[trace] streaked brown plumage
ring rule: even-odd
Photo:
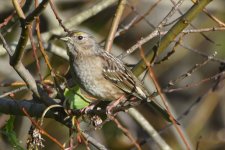
[[[125,65],[122,61],[118,59],[111,54],[101,48],[96,42],[93,37],[92,37],[86,33],[77,31],[78,32],[73,32],[66,37],[65,38],[68,49],[68,53],[70,60],[70,66],[73,66],[72,74],[82,88],[88,93],[97,99],[111,101],[115,100],[119,98],[125,94],[131,94],[140,99],[147,99],[148,92],[144,88],[141,83]]]
[[[106,101],[114,101],[118,99],[123,95],[127,97],[131,95],[136,98],[140,100],[146,100],[150,101],[148,92],[145,89],[140,81],[134,75],[129,68],[127,68],[123,62],[105,50],[101,47],[99,45],[92,36],[84,32],[74,31],[61,39],[66,42],[69,57],[72,74],[73,77],[83,90],[84,90],[92,96],[99,100]],[[151,100],[152,107],[157,107],[156,109],[165,114],[167,114],[165,110],[152,101]]]

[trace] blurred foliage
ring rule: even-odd
[[[3,129],[3,131],[9,142],[13,147],[14,148],[18,150],[23,150],[25,149],[20,146],[20,139],[18,139],[17,135],[16,137],[16,132],[14,130],[14,126],[15,116],[10,116],[10,117],[7,121]]]

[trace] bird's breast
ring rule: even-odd
[[[76,75],[73,77],[77,78],[77,81],[81,88],[94,97],[98,99],[105,100],[111,100],[109,101],[115,100],[122,96],[123,92],[117,87],[112,83],[110,81],[106,80],[102,73],[103,67],[101,61],[95,58],[91,59],[87,59],[84,61],[75,61],[73,64],[74,69],[71,70],[73,70],[72,74]]]

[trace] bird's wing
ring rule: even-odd
[[[103,63],[103,74],[105,78],[115,84],[115,85],[126,93],[134,96],[140,99],[147,99],[148,94],[147,92],[142,85],[142,84],[133,74],[130,69],[126,67],[122,61],[116,58],[110,54],[109,53],[105,53],[101,55]]]
[[[125,66],[123,62],[115,57],[108,53],[103,53],[105,54],[101,55],[103,63],[103,74],[105,78],[113,83],[119,88],[125,92],[134,96],[138,98],[143,100],[145,99],[147,100],[149,95],[147,91],[145,89],[142,84],[130,70]],[[163,116],[166,120],[171,122],[170,116],[167,112],[161,105],[154,101],[150,101],[150,107],[162,114]],[[179,123],[175,120],[178,125]]]

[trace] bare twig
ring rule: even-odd
[[[210,12],[206,9],[203,9],[203,12],[208,16],[222,27],[225,27],[225,23],[223,22],[213,15],[209,13]]]
[[[216,51],[212,56],[208,56],[207,59],[200,63],[196,64],[185,73],[181,75],[177,78],[175,80],[169,81],[169,85],[167,86],[172,86],[179,82],[187,77],[191,76],[195,71],[201,67],[202,67],[208,63],[213,57],[216,57],[214,56],[218,53]]]
[[[39,6],[40,7],[38,7],[26,17],[25,16],[17,0],[12,0],[14,6],[19,17],[20,17],[22,30],[21,34],[20,39],[16,48],[15,52],[10,58],[10,66],[11,64],[20,76],[26,83],[28,87],[32,90],[34,94],[38,97],[40,96],[38,90],[36,83],[34,79],[27,69],[24,66],[21,61],[22,58],[24,53],[24,49],[26,45],[28,38],[28,31],[29,33],[28,25],[33,21],[35,17],[37,17],[46,6],[48,2],[48,0],[43,0]]]
[[[200,34],[201,35],[206,39],[213,43],[215,42],[213,41],[203,33],[201,31]],[[182,12],[179,8],[178,11],[182,17],[183,13]],[[195,29],[197,28],[191,23],[190,22],[190,26],[194,28]],[[176,3],[174,0],[169,0],[173,3],[174,6]]]
[[[123,58],[135,51],[137,48],[138,50],[138,47],[144,44],[150,40],[148,39],[153,39],[151,38],[158,34],[159,31],[160,33],[161,28],[166,24],[170,17],[174,16],[173,15],[183,2],[183,0],[180,0],[171,10],[166,16],[160,23],[154,31],[146,37],[141,39],[142,40],[140,40],[134,45],[119,56],[119,58]]]
[[[162,138],[158,133],[146,119],[135,109],[134,108],[130,108],[128,111],[128,112],[141,126],[154,140],[159,146],[161,149],[166,150],[172,150],[172,149]]]
[[[25,14],[24,14],[22,9],[21,8],[21,7],[18,2],[17,0],[12,0],[12,2],[15,8],[17,13],[20,18],[25,19]]]
[[[45,51],[42,40],[40,30],[40,19],[38,16],[36,19],[36,29],[35,27],[37,34],[37,36],[39,47],[43,57],[44,57],[44,59],[50,71],[52,72],[53,69],[52,68],[51,64],[50,64],[48,56]],[[38,6],[38,1],[35,1],[35,4],[37,8]],[[50,3],[51,5],[51,0]]]
[[[136,15],[140,17],[137,19],[136,21],[136,25],[138,22],[141,21],[141,19],[139,19],[140,18],[143,18],[146,23],[152,28],[154,29],[155,27],[146,17],[145,15],[148,15],[156,5],[154,4],[151,6],[150,7],[148,11],[143,15],[141,15],[135,7],[129,3],[127,4]],[[157,2],[156,2],[157,4],[159,3]],[[133,27],[135,25],[134,23]],[[140,21],[138,21],[137,20],[138,20]]]
[[[0,29],[6,25],[7,25],[9,21],[13,18],[16,13],[15,11],[11,13],[8,17],[4,19],[4,22],[0,23]]]
[[[112,23],[112,26],[109,33],[108,37],[106,41],[105,48],[106,51],[110,51],[110,50],[112,46],[115,35],[120,22],[120,20],[122,16],[123,12],[125,8],[126,2],[126,0],[120,0],[118,6],[115,16]]]
[[[79,24],[91,17],[94,16],[103,10],[111,6],[119,0],[102,0],[100,1],[93,6],[88,9],[84,9],[86,10],[82,12],[77,14],[68,20],[65,24],[66,27],[69,28],[70,28]]]
[[[201,81],[189,84],[186,84],[185,86],[177,88],[171,88],[163,90],[163,91],[169,93],[167,92],[172,92],[179,91],[195,87],[200,85],[201,84],[202,84],[211,80],[216,80],[221,76],[225,74],[225,71],[218,73],[212,76],[201,80]]]
[[[55,104],[55,102],[45,93],[43,91],[40,87],[37,86],[36,82],[33,77],[30,73],[24,66],[21,61],[22,57],[23,57],[24,51],[28,38],[29,26],[36,17],[43,11],[46,6],[48,2],[48,0],[43,0],[34,11],[32,11],[26,18],[25,16],[17,1],[18,0],[13,0],[13,3],[15,7],[16,11],[20,18],[22,30],[19,42],[18,43],[14,54],[10,58],[10,65],[12,65],[19,75],[26,83],[26,84],[31,90],[35,95],[35,96],[40,98],[41,95],[41,99],[43,103],[44,102],[47,105]]]
[[[70,32],[64,25],[62,21],[62,20],[57,13],[56,9],[52,1],[53,0],[50,0],[50,5],[53,12],[55,16],[58,21],[60,26],[65,30],[63,31],[69,33]]]
[[[43,0],[34,11],[31,12],[26,18],[26,23],[29,24],[38,16],[42,13],[42,11],[46,8],[48,3],[49,3],[49,0]]]
[[[225,27],[210,27],[208,28],[192,29],[183,30],[182,33],[186,34],[195,33],[209,32],[218,31],[224,31],[225,29]],[[170,31],[160,31],[156,32],[152,32],[148,37],[148,41],[158,36],[161,36],[166,34]],[[120,35],[121,33],[121,32],[125,31],[131,27],[133,23],[136,19],[134,18],[130,23],[123,28],[118,30],[117,34],[116,32],[116,37]],[[123,53],[117,57],[122,58],[123,58],[127,56],[128,55],[133,52],[131,48],[131,52],[130,49],[129,49],[125,52],[127,53]],[[145,39],[140,39],[143,40]],[[145,43],[144,41],[143,44]]]
[[[69,29],[73,28],[73,27],[78,25],[89,18],[96,15],[97,14],[107,8],[111,6],[119,0],[102,0],[97,3],[95,3],[92,7],[88,8],[83,11],[79,13],[78,13],[64,23],[64,26]],[[48,41],[52,35],[53,34],[61,34],[61,29],[63,28],[59,27],[52,30],[42,34],[42,37],[44,41]]]
[[[182,17],[170,30],[161,40],[159,47],[158,47],[155,45],[152,47],[146,55],[146,59],[149,61],[153,60],[154,56],[155,58],[155,53],[154,53],[157,49],[157,53],[161,54],[176,37],[177,35],[181,33],[181,32],[198,13],[202,11],[202,10],[206,5],[212,1],[213,0],[205,0],[203,1],[199,1],[199,3],[194,5],[194,6],[185,13]],[[145,63],[142,59],[132,70],[133,71],[135,75],[140,75],[146,67]],[[145,39],[140,45],[143,44],[144,41],[147,42],[147,40],[148,35]],[[137,45],[138,48],[138,44],[135,44],[134,46],[135,50]]]
[[[202,52],[198,50],[192,48],[188,46],[181,43],[179,43],[180,46],[190,51],[191,52],[195,53],[203,57],[208,58],[209,56],[209,55]],[[213,57],[211,60],[219,63],[225,63],[225,60]]]
[[[136,141],[128,130],[124,127],[122,125],[115,117],[111,116],[110,119],[116,124],[118,128],[122,130],[122,131],[132,142],[138,150],[141,150],[141,147],[140,146]]]
[[[64,148],[64,146],[56,139],[49,134],[44,130],[43,129],[35,120],[33,120],[26,110],[25,108],[22,108],[23,111],[26,116],[27,116],[34,126],[40,130],[40,133],[46,136],[57,145],[63,150]]]
[[[37,21],[36,29],[38,41],[39,47],[41,52],[46,64],[47,64],[48,67],[51,72],[53,69],[49,61],[49,58],[45,51],[42,40],[40,31],[39,22],[39,18],[37,18],[37,19],[36,23]]]
[[[88,134],[84,132],[82,132],[83,135],[90,144],[91,144],[96,148],[100,150],[107,150],[107,148],[103,145],[97,141],[96,140],[96,139],[92,137]]]
[[[32,31],[31,25],[28,25],[29,38],[30,40],[33,52],[36,63],[37,71],[39,75],[41,82],[43,79],[43,78],[41,74],[40,62],[37,55],[37,51],[36,44],[35,44],[33,36]]]
[[[1,33],[0,31],[0,37],[3,44],[3,46],[9,55],[10,56],[14,55],[13,54],[13,50],[9,47],[2,34]]]
[[[142,56],[143,60],[145,63],[149,71],[149,75],[153,81],[158,93],[159,93],[160,98],[162,101],[170,117],[170,119],[175,127],[180,136],[182,140],[186,146],[187,149],[190,150],[191,148],[190,144],[189,143],[185,137],[181,129],[176,122],[169,107],[165,97],[163,94],[161,89],[159,85],[153,70],[151,67],[150,63],[146,60],[143,49],[142,49],[140,45],[141,54],[141,58]]]
[[[16,89],[5,93],[0,95],[0,98],[2,98],[10,95],[21,91],[27,89],[27,87],[25,86],[21,87],[20,87]]]
[[[158,5],[161,0],[159,0],[156,2],[151,6],[150,7],[147,11],[147,12],[142,15],[139,14],[137,10],[135,10],[135,9],[130,3],[129,5],[129,1],[127,5],[130,6],[130,7],[136,14],[129,23],[125,25],[121,25],[121,26],[117,31],[115,35],[115,37],[121,36],[120,35],[128,30],[133,27],[142,20],[144,19],[146,23],[150,26],[154,28],[154,27],[146,18],[146,16],[150,14],[153,9]]]
[[[140,17],[134,22],[132,26],[133,26],[138,23],[142,20],[144,19],[147,23],[148,22],[146,18],[145,17],[150,14],[155,7],[161,2],[161,0],[157,0],[152,6],[150,6],[148,10],[142,15],[140,15]],[[151,27],[155,27],[154,26],[150,24]]]

